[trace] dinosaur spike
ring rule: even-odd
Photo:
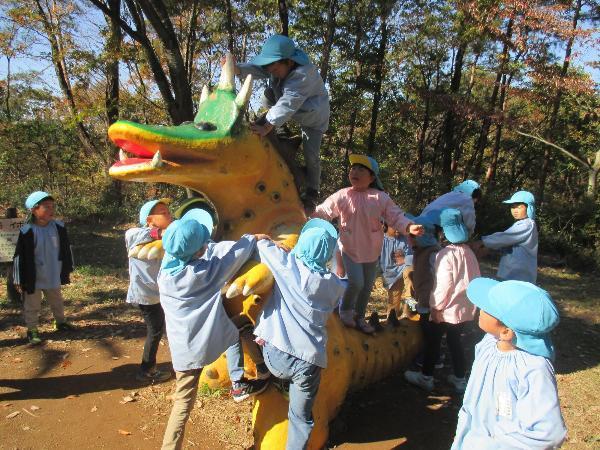
[[[218,89],[225,90],[233,91],[235,86],[234,77],[234,58],[230,53],[226,53],[226,61],[222,68],[219,82]]]
[[[125,161],[127,158],[127,156],[125,152],[121,149],[119,149],[119,160],[121,161]]]
[[[160,151],[157,151],[154,155],[151,162],[152,167],[156,168],[164,166],[163,165],[163,163]]]
[[[253,79],[250,73],[246,78],[241,89],[237,95],[235,101],[239,108],[243,110],[245,109],[249,101],[252,91],[252,87]]]
[[[201,104],[202,103],[208,98],[209,94],[210,93],[207,85],[204,85],[202,89],[199,103]]]

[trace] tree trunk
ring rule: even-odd
[[[377,129],[377,119],[382,95],[381,91],[384,74],[385,64],[385,59],[388,40],[388,34],[387,21],[390,12],[387,5],[383,5],[384,10],[381,16],[381,37],[377,55],[377,60],[375,70],[375,78],[373,100],[371,115],[370,131],[369,132],[367,148],[369,154],[373,154]]]
[[[545,135],[547,139],[552,141],[555,134],[555,127],[562,97],[564,91],[562,85],[559,85],[557,92],[554,98],[548,126]],[[540,208],[543,206],[545,190],[545,186],[548,172],[551,164],[551,151],[547,146],[544,151],[544,157],[539,182],[537,196]],[[560,77],[561,81],[567,74],[570,63],[571,55],[574,42],[574,37],[573,35],[568,39]],[[577,28],[582,5],[582,0],[576,0],[576,4],[572,24],[572,29],[574,32]]]
[[[278,0],[278,7],[281,26],[281,35],[288,36],[289,21],[288,12],[288,7],[285,0]]]
[[[327,0],[326,8],[327,10],[327,22],[323,52],[320,65],[320,75],[326,83],[329,70],[330,56],[335,34],[336,22],[336,18],[338,10],[338,4],[337,0]]]
[[[226,3],[226,26],[228,37],[228,50],[231,54],[235,54],[234,44],[235,40],[233,30],[233,18],[231,0],[226,0],[225,5]]]
[[[7,121],[10,123],[12,119],[11,118],[10,97],[11,93],[11,57],[7,55],[6,57],[7,61],[6,89],[5,102],[5,110]]]

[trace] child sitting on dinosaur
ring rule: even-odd
[[[245,78],[250,73],[256,78],[269,78],[269,86],[265,91],[263,100],[269,109],[266,115],[266,121],[263,125],[253,124],[250,129],[262,136],[266,136],[275,128],[279,128],[291,119],[301,127],[303,152],[307,169],[306,190],[303,197],[305,205],[309,208],[313,208],[319,195],[321,171],[320,160],[320,146],[323,135],[328,128],[330,112],[329,97],[322,78],[317,69],[310,61],[308,57],[290,38],[280,35],[273,35],[264,42],[260,54],[253,58],[251,62],[236,64],[235,73]]]
[[[161,371],[156,368],[156,357],[160,341],[163,335],[165,320],[163,310],[161,306],[157,280],[161,259],[137,258],[134,253],[140,244],[146,244],[161,239],[163,233],[173,220],[168,205],[171,200],[165,199],[147,201],[140,209],[139,216],[139,227],[134,227],[127,230],[125,234],[125,241],[129,256],[129,270],[130,282],[126,302],[137,305],[143,317],[146,327],[146,339],[144,345],[141,364],[135,378],[140,381],[158,382],[168,380],[171,376],[170,372]]]
[[[275,279],[272,296],[259,317],[255,331],[258,343],[263,345],[263,353],[265,364],[278,379],[290,380],[289,395],[287,449],[302,449],[306,447],[313,425],[312,409],[319,387],[321,370],[327,366],[327,322],[345,288],[344,283],[326,268],[326,264],[331,258],[336,245],[337,232],[330,223],[320,219],[312,219],[304,225],[297,244],[290,253],[269,241],[260,241],[257,246],[261,260],[271,271]]]
[[[229,347],[239,341],[239,331],[227,315],[221,300],[221,290],[227,281],[236,273],[252,254],[255,249],[257,240],[268,239],[267,235],[244,235],[238,242],[227,241],[208,243],[214,220],[209,213],[200,209],[194,209],[169,225],[162,238],[165,255],[162,261],[158,281],[161,303],[165,312],[166,328],[173,365],[176,372],[176,390],[172,409],[163,440],[163,449],[178,449],[182,446],[184,429],[197,394],[199,377],[203,367],[213,362]]]

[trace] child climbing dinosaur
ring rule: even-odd
[[[258,242],[258,250],[262,262],[269,267],[275,279],[272,297],[261,313],[254,331],[258,342],[262,344],[265,364],[276,377],[290,381],[289,395],[287,450],[305,449],[313,426],[312,408],[319,388],[321,370],[327,366],[327,335],[326,324],[346,286],[337,276],[328,271],[326,264],[331,258],[336,244],[337,232],[329,222],[319,219],[311,219],[304,225],[297,244],[290,253],[269,241]]]
[[[348,279],[348,285],[340,306],[340,317],[345,326],[354,327],[368,334],[372,334],[375,330],[364,318],[366,309],[377,272],[377,267],[383,240],[383,232],[380,220],[382,219],[402,234],[423,235],[424,227],[413,223],[383,190],[379,175],[379,167],[375,159],[364,155],[352,154],[350,160],[349,180],[351,187],[341,189],[329,197],[321,204],[317,206],[312,216],[328,220],[339,218],[340,230],[340,243],[343,262]]]
[[[125,234],[126,247],[129,254],[129,270],[130,282],[126,302],[137,305],[142,315],[146,328],[146,339],[144,345],[141,364],[135,378],[140,381],[158,382],[165,381],[172,376],[169,372],[161,371],[156,368],[156,357],[165,324],[164,312],[161,306],[157,278],[161,263],[161,259],[143,259],[135,257],[132,252],[141,244],[146,244],[161,239],[163,233],[173,220],[168,205],[169,199],[149,200],[139,209],[139,227],[134,227],[127,230]]]
[[[221,290],[227,281],[240,269],[255,249],[257,240],[268,239],[267,235],[245,235],[238,241],[208,242],[213,225],[213,219],[209,213],[200,209],[194,209],[169,225],[162,238],[165,255],[162,261],[158,281],[161,303],[165,311],[166,327],[173,366],[176,372],[176,390],[172,409],[163,440],[162,449],[178,449],[182,447],[184,429],[197,394],[199,377],[203,367],[213,362],[229,347],[239,341],[239,331],[227,315],[221,300]]]
[[[54,219],[55,207],[54,197],[43,191],[36,191],[29,195],[25,202],[25,207],[30,213],[27,223],[20,229],[13,260],[13,277],[16,290],[20,293],[24,293],[24,316],[27,329],[27,338],[31,345],[39,345],[42,341],[38,331],[39,315],[41,307],[42,294],[50,306],[54,317],[54,329],[61,331],[71,331],[75,328],[65,320],[61,285],[70,283],[70,274],[73,270],[73,262],[68,235],[64,223]]]
[[[264,42],[260,53],[249,63],[236,64],[235,73],[244,77],[251,73],[255,78],[269,78],[269,87],[265,90],[263,101],[269,109],[266,116],[266,121],[263,125],[254,124],[250,128],[262,137],[291,120],[300,126],[302,137],[302,146],[307,170],[306,187],[303,199],[307,208],[313,208],[319,195],[321,171],[320,160],[320,146],[323,135],[328,128],[330,112],[329,97],[322,78],[317,69],[310,61],[308,57],[290,38],[280,35],[273,35]]]

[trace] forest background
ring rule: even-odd
[[[367,0],[178,0],[0,0],[0,207],[21,206],[28,192],[45,189],[57,197],[61,215],[69,219],[122,222],[131,221],[143,199],[158,195],[185,196],[183,189],[170,186],[115,182],[106,173],[119,151],[107,141],[107,127],[119,118],[155,124],[176,124],[193,119],[203,84],[214,85],[220,72],[220,56],[229,51],[241,62],[258,53],[261,43],[274,32],[289,35],[307,52],[325,80],[330,94],[332,110],[330,126],[322,145],[323,197],[346,185],[348,152],[368,153],[380,162],[385,189],[408,212],[417,213],[426,203],[468,177],[483,185],[484,200],[478,213],[478,234],[505,229],[512,221],[507,207],[500,202],[521,188],[536,194],[542,248],[577,270],[600,266],[600,213],[597,184],[600,167],[600,103],[598,74],[600,4],[593,0],[553,1],[441,0],[419,1]],[[257,112],[262,85],[256,82],[251,108]]]

